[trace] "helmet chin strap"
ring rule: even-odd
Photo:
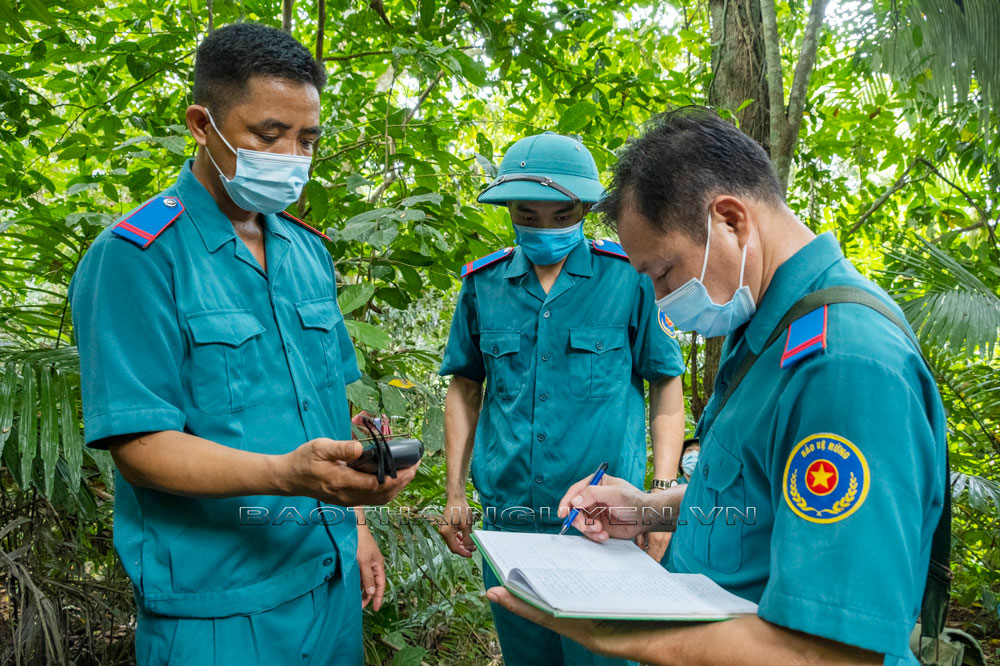
[[[486,188],[483,191],[483,193],[505,182],[522,181],[533,182],[552,189],[568,197],[573,204],[580,204],[581,200],[577,195],[567,188],[547,177],[525,174],[523,175],[503,175],[498,178]]]

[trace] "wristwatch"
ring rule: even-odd
[[[670,488],[674,486],[679,485],[679,481],[676,478],[668,480],[658,479],[654,478],[651,483],[650,490],[662,490]]]

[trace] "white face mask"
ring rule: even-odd
[[[739,286],[730,300],[723,304],[717,304],[712,301],[703,283],[707,267],[712,229],[710,212],[708,219],[708,233],[702,270],[700,278],[693,277],[671,293],[656,301],[656,305],[672,320],[676,328],[683,330],[694,330],[706,337],[714,337],[727,335],[749,320],[754,314],[756,307],[748,286],[743,284],[747,247],[743,247],[739,280]]]
[[[682,457],[681,462],[681,469],[688,477],[692,476],[696,467],[699,456],[699,451],[697,450],[687,451]]]
[[[311,157],[249,150],[242,148],[234,150],[215,124],[211,113],[206,109],[212,126],[229,149],[237,156],[235,173],[232,179],[227,178],[206,148],[209,158],[219,173],[223,186],[233,202],[243,210],[271,214],[282,211],[298,199],[304,186],[308,182]]]

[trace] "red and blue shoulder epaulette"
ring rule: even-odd
[[[333,242],[326,234],[318,230],[296,217],[284,211],[280,211],[277,215],[300,226],[330,242]]]
[[[620,244],[609,239],[599,239],[592,241],[591,247],[594,252],[622,258],[627,260],[628,256],[622,248]]]
[[[160,195],[151,199],[141,206],[131,212],[112,228],[112,233],[121,237],[145,249],[168,227],[184,212],[185,208],[182,202],[177,197]]]
[[[511,255],[514,251],[514,247],[505,247],[490,254],[467,263],[461,267],[461,277],[463,278],[485,267],[493,264]]]
[[[827,342],[827,323],[828,305],[824,305],[794,321],[788,327],[788,332],[780,366],[782,368],[788,368],[808,357],[825,350]]]

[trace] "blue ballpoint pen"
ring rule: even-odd
[[[579,508],[573,508],[565,520],[559,534],[562,535],[568,530],[579,513]],[[609,464],[608,462],[603,462],[599,467],[589,485],[593,486],[599,484],[607,469]]]

